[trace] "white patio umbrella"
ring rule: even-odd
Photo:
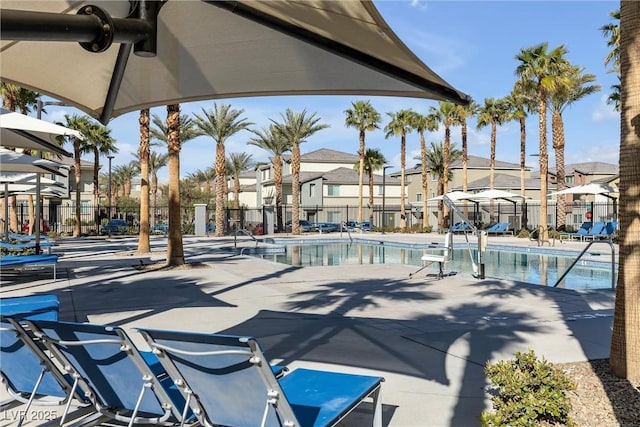
[[[58,136],[73,136],[82,139],[81,133],[77,131],[42,120],[0,108],[0,145],[5,147],[20,148],[32,150],[43,151],[65,156],[72,157],[72,154],[60,147],[57,140]]]
[[[75,106],[106,124],[113,117],[147,107],[208,99],[255,96],[328,94],[401,96],[443,100],[466,104],[470,98],[455,89],[428,67],[406,47],[384,20],[370,0],[352,1],[309,0],[301,1],[181,1],[177,0],[136,2],[95,0],[88,1],[48,0],[44,1],[4,0],[0,3],[1,80],[35,90]]]

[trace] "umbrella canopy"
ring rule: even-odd
[[[0,76],[3,80],[44,93],[76,107],[106,123],[110,118],[147,107],[208,99],[255,96],[310,94],[377,95],[426,98],[466,104],[470,98],[455,89],[430,69],[407,48],[386,23],[370,0],[332,1],[323,0],[287,1],[148,1],[144,2],[47,0],[43,1],[3,0],[0,4],[1,65]]]
[[[34,186],[37,182],[37,177],[35,173],[6,172],[2,172],[0,175],[0,183],[30,184]],[[48,178],[44,177],[40,177],[40,184],[64,187],[64,183]]]
[[[473,194],[461,191],[451,191],[453,192],[446,193],[446,195],[451,201],[466,200],[473,201],[475,195]],[[436,201],[443,200],[443,195],[442,195],[427,199],[430,201]]]
[[[56,197],[62,197],[65,193],[62,189],[56,186],[52,185],[41,185],[38,192],[38,186],[31,184],[8,184],[4,183],[6,184],[0,186],[0,194],[15,195],[23,194],[27,195],[30,194],[34,195],[39,193],[43,196]]]
[[[620,191],[618,189],[609,185],[600,183],[588,183],[590,184],[580,185],[576,186],[567,188],[563,190],[551,193],[551,195],[579,194],[603,195],[607,195],[611,193],[617,193]]]
[[[30,173],[50,173],[63,176],[65,176],[57,170],[64,165],[48,160],[40,159],[21,153],[3,148],[0,148],[0,171],[3,173],[7,172]]]
[[[485,190],[477,193],[472,194],[472,198],[477,199],[520,199],[529,198],[518,194],[502,190],[494,189],[489,190]]]
[[[62,136],[73,136],[83,140],[80,132],[42,120],[31,117],[15,112],[0,108],[0,144],[5,147],[20,148],[32,150],[45,151],[69,157],[73,155],[58,145],[57,137]]]

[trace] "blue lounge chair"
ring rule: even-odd
[[[5,410],[15,405],[26,404],[20,412],[20,419],[16,420],[19,425],[30,412],[31,405],[44,406],[61,405],[74,398],[81,404],[85,402],[82,396],[73,392],[70,377],[66,377],[48,357],[22,326],[19,320],[26,319],[56,320],[58,315],[58,298],[54,295],[33,296],[10,298],[4,298],[0,300],[0,381],[12,399],[1,403],[1,408]],[[74,412],[74,418],[85,415],[86,412],[82,408]]]
[[[489,234],[506,234],[508,233],[513,235],[513,231],[509,229],[511,224],[507,223],[497,223],[485,230]]]
[[[36,245],[35,241],[27,241],[20,243],[12,243],[0,240],[0,248],[8,251],[17,252],[21,252],[30,249],[35,249]],[[51,242],[40,242],[40,248],[46,248],[50,251],[50,250],[53,245]]]
[[[131,425],[139,423],[164,424],[177,424],[182,415],[175,407],[184,407],[184,402],[153,354],[140,352],[121,328],[101,325],[26,319],[25,323],[32,333],[60,363],[74,380],[73,387],[89,398],[96,411],[94,422],[120,421]],[[64,411],[59,424],[63,425],[68,411]]]
[[[41,254],[39,255],[10,255],[0,256],[0,271],[4,269],[11,269],[26,268],[44,266],[53,266],[53,280],[56,281],[57,269],[58,255],[54,254]]]
[[[225,425],[232,426],[298,426],[311,427],[336,425],[368,396],[374,400],[373,426],[381,426],[381,405],[379,393],[383,378],[297,368],[278,381],[274,376],[256,340],[248,337],[139,329],[167,372],[179,387],[189,407],[203,426]]]
[[[586,234],[582,236],[582,240],[593,239],[601,237],[603,232],[604,232],[606,227],[606,223],[601,221],[597,222],[595,222],[591,228]]]
[[[582,240],[582,237],[587,234],[592,227],[593,223],[590,221],[585,221],[576,232],[571,233],[565,232],[560,232],[559,240],[568,239],[573,240],[574,238]]]

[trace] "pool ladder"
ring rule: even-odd
[[[238,253],[237,252],[237,240],[238,234],[243,234],[251,238],[256,244],[256,248],[258,247],[259,241],[255,238],[251,232],[245,229],[239,229],[235,231],[234,238],[234,252]],[[240,252],[240,255],[242,255],[242,251],[247,248],[242,248]]]
[[[560,277],[554,285],[554,287],[557,287],[570,271],[577,263],[580,259],[588,250],[593,244],[598,243],[606,243],[610,246],[611,250],[611,271],[612,279],[611,288],[615,289],[616,285],[615,264],[615,248],[613,244],[610,240],[592,240],[578,256],[564,273]]]

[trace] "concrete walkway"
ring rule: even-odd
[[[55,252],[63,253],[58,270],[59,281],[51,283],[50,271],[13,274],[2,271],[1,297],[54,293],[61,299],[60,318],[64,320],[122,325],[126,328],[149,327],[255,336],[273,361],[294,367],[308,367],[385,376],[382,393],[385,426],[479,426],[479,413],[490,406],[483,369],[486,362],[512,357],[514,352],[531,350],[553,362],[569,362],[608,357],[615,295],[613,290],[574,291],[514,283],[494,278],[480,281],[464,272],[435,281],[435,266],[409,279],[416,267],[397,264],[299,268],[232,254],[233,238],[184,238],[185,257],[189,263],[200,263],[196,268],[152,271],[141,271],[139,266],[162,262],[165,258],[166,238],[152,237],[153,252],[149,255],[136,256],[137,238],[61,240]],[[443,242],[443,235],[367,234],[358,237],[414,243]],[[341,424],[345,426],[366,425],[371,409],[365,405]],[[526,245],[537,246],[536,242],[510,237],[490,238],[490,244]],[[556,243],[558,250],[582,250],[585,242]],[[6,415],[0,418],[0,426],[13,425]],[[143,342],[132,331],[131,335],[144,350]]]

